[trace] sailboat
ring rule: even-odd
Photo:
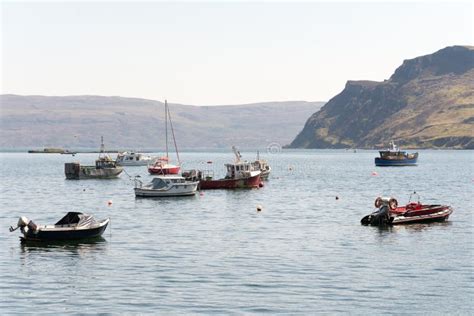
[[[153,165],[148,165],[148,170],[150,174],[168,175],[171,174],[179,174],[180,170],[180,162],[178,150],[176,143],[174,131],[172,123],[171,116],[167,102],[165,99],[165,122],[166,152],[166,156],[161,157],[157,159]],[[170,163],[169,155],[168,142],[168,119],[169,121],[171,130],[176,154],[178,161],[178,165],[174,165]]]

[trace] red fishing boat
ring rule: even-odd
[[[232,164],[225,164],[227,170],[226,177],[219,179],[214,179],[213,172],[193,170],[189,171],[183,173],[183,176],[189,180],[199,180],[199,188],[204,190],[209,189],[217,189],[258,188],[263,186],[261,179],[261,171],[255,170],[253,164],[250,162],[240,160],[241,156],[234,146],[232,146],[236,159]]]
[[[453,211],[452,207],[447,205],[431,204],[421,204],[418,193],[414,192],[410,197],[408,204],[399,207],[397,200],[393,198],[386,198],[378,197],[375,201],[375,207],[379,209],[361,219],[361,224],[366,225],[378,226],[379,225],[392,225],[414,223],[424,222],[443,221],[447,220]],[[412,201],[412,196],[416,196],[418,197],[417,201]]]
[[[165,99],[165,126],[166,152],[166,156],[160,158],[155,161],[153,165],[148,165],[148,171],[150,174],[169,175],[179,174],[180,170],[180,162],[178,150],[176,143],[174,131],[172,123],[171,116],[167,102]],[[169,160],[168,139],[168,119],[169,121],[171,130],[175,149],[178,162],[178,165],[174,165],[169,163],[170,159]]]

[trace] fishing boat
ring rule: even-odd
[[[148,171],[150,174],[167,175],[172,175],[179,174],[180,170],[180,162],[178,150],[177,146],[173,127],[172,123],[171,116],[167,102],[165,99],[165,136],[166,152],[166,156],[162,157],[158,159],[152,164],[148,166]],[[170,163],[169,155],[168,138],[168,120],[169,122],[177,158],[178,162],[178,165],[174,165]]]
[[[362,218],[361,224],[366,225],[378,226],[383,225],[393,225],[415,223],[426,222],[443,221],[447,220],[453,211],[452,207],[447,205],[431,204],[421,204],[418,193],[414,192],[410,197],[409,202],[403,206],[398,206],[398,201],[394,198],[378,197],[375,201],[375,206],[378,210]],[[412,196],[416,196],[418,197],[417,201],[412,201]]]
[[[157,176],[149,183],[144,185],[141,181],[135,178],[135,186],[134,190],[137,197],[161,197],[184,196],[188,196],[195,195],[199,182],[197,181],[187,181],[184,177],[180,176]]]
[[[65,163],[65,171],[66,179],[72,180],[89,179],[107,179],[116,178],[123,172],[123,168],[117,165],[115,161],[105,152],[105,148],[103,140],[103,137],[101,137],[101,144],[100,153],[98,158],[93,166],[82,166],[79,162]]]
[[[389,149],[383,151],[379,151],[380,157],[375,157],[375,166],[409,166],[416,165],[418,156],[418,153],[409,153],[402,151],[397,147],[393,141],[391,141]]]
[[[241,156],[234,145],[232,148],[236,158],[234,162],[235,163],[225,164],[227,172],[225,177],[221,179],[214,179],[214,174],[210,171],[204,171],[192,170],[182,174],[191,180],[199,180],[199,188],[203,190],[210,189],[226,189],[249,188],[257,188],[263,186],[260,176],[262,171],[255,170],[253,164],[249,162],[241,160]]]
[[[143,153],[129,152],[125,151],[125,152],[118,153],[115,161],[117,165],[122,166],[146,166],[156,160],[154,157],[142,154]]]
[[[271,168],[266,160],[260,159],[259,151],[257,151],[257,159],[252,163],[254,170],[258,170],[261,171],[260,178],[263,180],[267,180],[270,174],[271,170]]]
[[[59,220],[55,225],[38,225],[26,217],[22,216],[19,219],[16,228],[10,227],[10,232],[12,232],[19,228],[24,237],[19,237],[23,242],[28,241],[32,241],[36,242],[41,241],[69,241],[83,239],[95,238],[101,236],[105,230],[110,220],[109,218],[98,221],[92,216],[78,212],[68,212],[64,217]]]

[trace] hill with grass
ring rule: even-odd
[[[98,148],[100,144],[100,136],[104,136],[107,148],[143,149],[164,148],[165,142],[164,106],[162,102],[136,98],[93,96],[67,96],[61,97],[39,96],[0,95],[0,148],[34,148],[51,147],[74,148]],[[175,104],[169,104],[178,147],[182,149],[195,149],[230,148],[233,144],[243,148],[263,148],[272,143],[288,143],[298,131],[308,116],[323,106],[322,102],[290,101],[286,102],[273,102],[242,105],[214,106],[198,106]]]
[[[334,97],[324,106],[308,119],[303,129],[288,147],[295,148],[374,148],[387,147],[390,140],[394,140],[401,146],[408,148],[445,148],[474,149],[474,47],[466,46],[452,46],[440,50],[432,54],[404,61],[389,79],[382,82],[366,81],[348,81],[343,91]]]

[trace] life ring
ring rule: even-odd
[[[382,205],[382,199],[381,197],[377,197],[374,204],[376,208],[380,208]]]
[[[395,210],[398,206],[398,202],[395,198],[391,198],[389,201],[389,206],[391,210]]]

